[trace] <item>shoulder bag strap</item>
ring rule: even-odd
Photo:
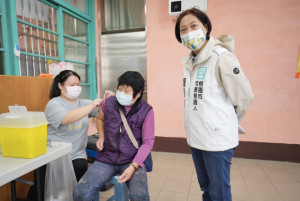
[[[126,118],[125,117],[124,113],[119,109],[119,110],[121,117],[123,123],[129,137],[132,143],[136,148],[137,149],[139,149],[138,143],[131,130],[129,126]]]

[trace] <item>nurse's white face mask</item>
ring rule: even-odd
[[[80,87],[82,86],[68,86],[66,87],[67,91],[66,93],[62,90],[61,90],[62,92],[68,99],[73,100],[77,99],[81,93],[82,88]]]

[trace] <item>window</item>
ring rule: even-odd
[[[81,82],[83,90],[81,98],[96,98],[96,73],[95,65],[95,33],[93,0],[27,0],[15,0],[15,5],[8,0],[3,0],[12,6],[10,12],[15,13],[16,18],[11,17],[15,24],[9,25],[8,29],[17,36],[17,40],[13,43],[18,43],[20,47],[20,55],[19,62],[15,62],[10,68],[14,68],[15,75],[30,76],[38,76],[42,73],[48,73],[50,64],[64,61],[73,63],[74,69],[81,77]],[[0,75],[4,69],[2,62],[4,48],[2,48],[2,37],[0,40]]]
[[[4,74],[5,65],[4,62],[4,51],[3,44],[2,29],[2,25],[1,21],[2,15],[0,12],[0,74]]]
[[[16,12],[17,20],[18,40],[20,47],[21,52],[20,61],[20,67],[21,75],[30,76],[37,76],[41,73],[48,73],[48,65],[54,62],[59,62],[58,51],[58,41],[57,20],[57,16],[56,9],[41,2],[36,0],[31,1],[23,0],[16,0]]]
[[[90,45],[87,39],[87,26],[88,28],[87,22],[83,21],[72,16],[64,12],[63,13],[64,33],[63,37],[64,43],[64,57],[66,61],[73,63],[74,69],[81,77],[81,83],[83,84],[82,88],[86,88],[85,84],[89,83],[88,71],[89,65],[88,48]]]
[[[5,1],[0,1],[0,75],[4,75],[6,71],[6,69],[9,65],[9,56],[7,48],[8,48],[8,43],[7,38],[8,38],[7,34],[6,19],[6,6]]]

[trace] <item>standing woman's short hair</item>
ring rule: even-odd
[[[212,26],[209,18],[205,13],[200,10],[196,8],[190,8],[192,9],[188,9],[182,12],[177,19],[175,27],[175,35],[177,40],[181,43],[180,32],[180,23],[183,17],[190,14],[193,15],[198,18],[201,23],[205,26],[207,30],[206,39],[209,40],[210,38],[210,33],[212,29]]]
[[[71,70],[63,70],[65,71],[61,71],[54,79],[50,90],[50,99],[57,97],[61,95],[61,91],[58,86],[58,83],[61,83],[61,85],[64,85],[64,83],[69,77],[73,75],[74,76],[78,77],[78,78],[80,82],[80,76],[75,72]]]

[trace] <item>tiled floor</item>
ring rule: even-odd
[[[296,163],[272,161],[237,158],[233,158],[232,164],[231,179],[233,201],[300,201],[300,163]],[[153,161],[154,163],[153,172],[148,173],[148,181],[151,201],[202,201],[200,188],[198,184],[194,166],[191,155],[189,154],[184,154],[161,152],[152,152]],[[100,193],[101,201],[107,200],[113,193],[114,189],[112,188],[108,190]]]

